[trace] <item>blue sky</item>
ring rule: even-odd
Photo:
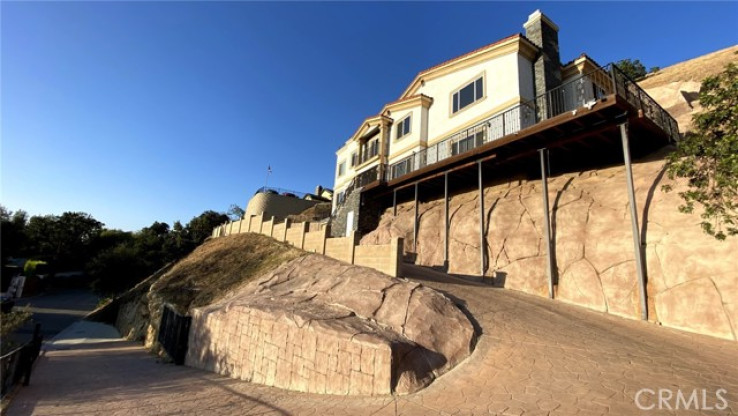
[[[666,66],[738,43],[738,3],[515,2],[423,3],[78,2],[1,2],[1,37],[1,203],[11,210],[24,209],[32,215],[86,211],[109,227],[135,231],[156,221],[187,221],[207,209],[225,211],[232,202],[244,206],[255,190],[264,184],[268,164],[273,170],[268,185],[309,192],[319,184],[332,187],[336,151],[364,119],[398,96],[418,71],[523,30],[522,23],[538,7],[559,25],[561,60],[567,61],[585,52],[602,64],[625,58],[639,58],[647,67]]]

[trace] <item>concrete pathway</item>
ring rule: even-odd
[[[725,415],[738,413],[738,344],[658,327],[650,324],[622,319],[522,294],[458,280],[420,268],[408,267],[406,273],[415,279],[445,292],[467,307],[483,331],[475,351],[470,358],[417,394],[400,397],[349,397],[300,394],[229,379],[199,370],[160,363],[137,344],[95,335],[92,326],[69,329],[67,342],[60,344],[68,349],[46,351],[37,366],[30,386],[21,390],[8,408],[8,415],[164,415],[168,414],[219,415],[435,415],[465,415],[488,414],[511,415]],[[635,397],[641,389],[647,389],[638,396],[641,406],[652,409],[644,412],[636,406]],[[691,410],[672,410],[678,403],[683,409],[686,402]],[[664,399],[659,410],[658,401],[659,388]],[[678,402],[679,390],[686,401]]]
[[[41,333],[45,340],[51,339],[74,322],[80,320],[97,306],[99,298],[90,291],[84,290],[67,289],[51,291],[36,296],[17,299],[14,310],[26,309],[32,312],[33,323],[30,323],[19,330],[16,334],[19,342],[24,342],[30,340],[35,323],[41,323]]]

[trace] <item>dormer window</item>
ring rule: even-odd
[[[452,115],[477,101],[481,99],[484,95],[483,77],[479,77],[479,78],[469,83],[457,91],[452,94]]]
[[[400,140],[399,139],[410,133],[411,117],[411,115],[409,115],[406,117],[397,124],[396,131],[396,139]]]

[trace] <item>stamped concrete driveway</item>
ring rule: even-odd
[[[447,276],[417,268],[407,268],[406,275],[445,292],[465,305],[477,322],[482,334],[472,356],[419,393],[398,397],[349,397],[300,394],[229,379],[198,370],[159,363],[138,345],[123,341],[71,345],[69,349],[49,351],[40,359],[30,386],[20,391],[8,410],[8,415],[90,415],[94,414],[127,415],[201,414],[206,415],[342,415],[470,415],[475,414],[524,415],[689,415],[693,414],[722,415],[738,413],[738,344],[658,327],[650,324],[622,319],[527,295],[453,279]],[[636,395],[644,410],[639,409],[635,402]]]

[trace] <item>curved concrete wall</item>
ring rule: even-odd
[[[247,205],[245,213],[245,218],[254,215],[264,214],[264,218],[269,218],[274,216],[277,221],[284,219],[288,215],[298,214],[311,207],[323,201],[316,201],[306,200],[277,194],[265,193],[261,192],[254,195],[250,200]]]

